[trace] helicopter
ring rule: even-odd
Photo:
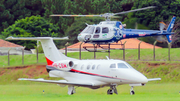
[[[167,29],[168,30],[163,30],[165,27],[165,23],[161,22],[160,23],[160,30],[149,30],[131,29],[126,29],[126,24],[122,24],[122,22],[120,21],[110,21],[111,18],[115,18],[118,17],[114,15],[119,15],[137,11],[144,10],[152,8],[155,8],[155,6],[151,6],[147,7],[138,9],[132,10],[116,13],[108,13],[97,15],[66,15],[54,14],[49,16],[56,16],[75,17],[103,17],[107,20],[103,21],[102,20],[99,24],[95,25],[96,24],[92,25],[85,24],[88,26],[79,34],[78,35],[77,39],[82,42],[87,43],[95,44],[100,45],[105,44],[109,44],[120,41],[120,40],[128,38],[133,38],[151,36],[156,36],[156,39],[161,42],[163,41],[163,37],[165,36],[166,37],[168,42],[172,42],[171,35],[175,33],[171,32],[175,22],[176,17],[174,15],[173,17]]]

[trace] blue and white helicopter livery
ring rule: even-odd
[[[170,42],[173,40],[171,38],[171,34],[175,34],[172,32],[171,33],[176,17],[173,17],[167,29],[168,30],[147,30],[129,29],[125,29],[123,24],[119,21],[103,21],[98,24],[99,25],[88,25],[78,36],[78,40],[83,42],[97,44],[109,44],[114,42],[118,42],[118,41],[123,39],[130,38],[152,36],[166,36],[166,37],[169,43]],[[161,27],[161,24],[164,24],[162,23],[160,23],[160,29],[165,29]],[[158,37],[156,38],[161,39],[162,38]],[[162,40],[158,40],[160,41]]]
[[[123,39],[129,38],[133,38],[151,36],[157,36],[157,40],[160,41],[162,41],[162,36],[166,36],[168,42],[171,42],[172,40],[170,35],[175,33],[171,32],[176,18],[175,15],[172,19],[167,29],[168,30],[163,30],[165,26],[163,22],[160,23],[160,30],[148,30],[130,29],[125,29],[125,27],[126,25],[121,23],[120,21],[110,21],[110,18],[116,17],[118,17],[114,15],[126,14],[126,13],[138,11],[153,8],[155,8],[155,6],[149,6],[151,7],[147,7],[133,10],[123,12],[115,13],[107,13],[99,15],[58,15],[60,14],[52,15],[50,16],[59,16],[76,17],[98,17],[105,17],[106,21],[103,21],[96,25],[88,25],[87,23],[87,27],[77,36],[78,40],[82,42],[95,44],[99,45],[104,44],[110,44],[114,42],[117,42]]]

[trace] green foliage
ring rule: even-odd
[[[50,23],[43,18],[39,16],[30,16],[32,17],[27,17],[24,19],[18,20],[12,25],[5,29],[3,33],[2,31],[2,38],[5,38],[9,36],[20,37],[36,37],[51,36],[56,37],[60,35],[59,31],[59,27],[56,27],[58,26],[51,24],[53,23]],[[36,46],[36,42],[34,41],[11,41],[14,42],[20,45],[26,46],[26,49],[30,49],[35,47],[33,46]]]
[[[172,36],[172,40],[173,42],[172,46],[175,47],[180,47],[179,41],[180,39],[179,35],[180,31],[179,17],[180,11],[179,12],[180,5],[179,0],[165,0],[167,1],[159,0],[148,0],[144,1],[140,0],[1,0],[0,3],[0,33],[9,26],[15,23],[15,21],[19,20],[23,18],[28,17],[35,15],[40,15],[49,22],[53,23],[59,27],[58,32],[62,34],[57,35],[60,36],[68,35],[70,34],[64,32],[68,32],[71,30],[73,31],[73,35],[71,36],[74,40],[70,42],[77,42],[76,38],[74,37],[75,33],[78,33],[82,30],[74,30],[78,28],[76,26],[71,25],[76,22],[77,18],[69,17],[52,17],[49,15],[54,14],[85,14],[83,15],[90,14],[116,13],[129,10],[139,8],[150,6],[156,6],[156,8],[142,11],[140,11],[123,15],[120,15],[120,18],[115,20],[125,21],[131,24],[127,24],[127,28],[134,28],[134,23],[131,23],[135,21],[138,23],[138,27],[142,25],[147,27],[143,27],[142,29],[146,28],[151,29],[159,29],[159,21],[163,21],[168,24],[173,15],[177,16],[178,17],[173,30],[176,34]],[[19,28],[14,29],[20,31],[17,33],[23,33],[30,36],[31,35],[27,32],[23,31],[20,26],[20,28]],[[148,40],[151,38],[140,38],[144,40]],[[0,38],[3,38],[6,37],[1,35]],[[38,28],[37,26],[36,30],[39,31]],[[79,25],[84,28],[85,26]],[[152,43],[151,41],[148,43]],[[57,43],[61,45],[63,44]],[[48,29],[51,30],[53,29]]]
[[[21,19],[27,17],[29,17],[33,15],[42,15],[44,13],[44,9],[42,7],[41,0],[1,0],[0,3],[0,32],[4,30],[3,29],[7,28],[8,26],[13,24],[16,20]]]
[[[136,2],[135,2],[133,7],[132,8],[132,9],[145,7],[148,6],[156,6],[156,8],[151,9],[137,12],[133,13],[133,17],[134,17],[138,18],[138,22],[143,24],[147,26],[151,29],[158,29],[159,25],[157,24],[161,21],[167,21],[171,19],[173,15],[175,16],[179,16],[180,13],[177,12],[180,12],[177,8],[180,7],[180,3],[176,0],[165,0],[167,1],[161,0],[147,0],[146,2],[138,0],[140,1]]]
[[[36,46],[35,45],[36,53],[38,49],[38,53],[44,53],[41,42],[38,41],[37,45],[38,43],[38,47]]]
[[[156,8],[151,9],[143,11],[141,11],[133,13],[132,17],[133,17],[137,18],[137,22],[142,24],[146,26],[151,29],[159,29],[159,22],[162,21],[164,21],[168,26],[170,19],[171,21],[172,16],[176,16],[177,17],[176,22],[174,26],[173,30],[175,33],[172,37],[172,43],[174,47],[177,47],[179,42],[178,41],[180,38],[180,32],[179,27],[180,29],[179,22],[180,24],[179,19],[180,14],[179,7],[180,9],[180,4],[179,0],[147,0],[145,1],[139,0],[136,2],[134,2],[132,9],[145,7],[148,6],[156,6]],[[163,46],[165,45],[164,43]]]

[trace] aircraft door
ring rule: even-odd
[[[109,28],[107,27],[102,27],[102,38],[106,38],[104,39],[108,38]]]
[[[101,31],[101,28],[100,27],[96,27],[95,34],[94,32],[93,38],[99,38],[99,35]]]
[[[109,72],[111,77],[117,77],[116,73],[117,69],[116,70],[117,67],[115,63],[113,64],[111,64],[110,67]]]

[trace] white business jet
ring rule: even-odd
[[[54,40],[50,37],[43,37],[23,38],[19,38],[9,37],[6,39],[15,40],[38,40],[41,42],[47,62],[48,65],[46,66],[47,72],[48,72],[50,77],[61,77],[65,79],[63,80],[58,80],[60,81],[54,80],[34,79],[24,78],[20,78],[17,80],[24,80],[40,82],[51,83],[58,84],[63,87],[64,86],[68,85],[68,94],[71,95],[75,93],[75,86],[82,87],[87,87],[92,89],[96,89],[107,86],[111,87],[108,89],[107,94],[111,94],[115,93],[118,94],[116,87],[116,86],[124,84],[128,84],[131,86],[130,93],[131,95],[135,94],[134,90],[133,89],[134,86],[143,86],[149,81],[157,80],[161,80],[161,78],[156,78],[148,79],[141,73],[134,69],[134,68],[124,61],[120,60],[116,60],[110,59],[107,56],[107,60],[81,60],[70,58],[59,52],[53,41]],[[54,38],[54,39],[67,39],[69,38],[65,37],[63,38]]]

